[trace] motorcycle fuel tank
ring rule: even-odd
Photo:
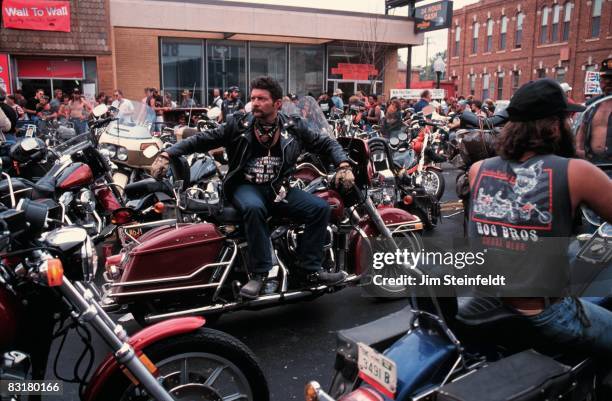
[[[74,163],[66,168],[59,176],[57,179],[57,187],[63,190],[67,190],[91,184],[94,180],[93,172],[87,164],[81,163]]]
[[[121,269],[123,271],[119,283],[147,280],[155,280],[191,276],[188,278],[164,284],[154,282],[118,287],[116,293],[121,292],[146,290],[206,283],[213,270],[202,267],[217,262],[225,241],[224,237],[217,229],[215,225],[208,223],[190,225],[167,231],[148,239],[132,249],[129,254]],[[194,274],[198,269],[200,273]]]
[[[333,190],[326,190],[322,191],[316,192],[314,194],[327,202],[331,209],[331,222],[338,222],[342,220],[344,215],[344,203],[339,193]]]

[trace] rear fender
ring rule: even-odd
[[[142,354],[145,348],[155,343],[170,337],[192,332],[202,327],[205,323],[205,319],[201,317],[184,317],[164,321],[148,327],[132,335],[128,341],[138,355]],[[112,354],[109,354],[94,373],[82,400],[89,401],[95,400],[100,391],[102,390],[107,380],[113,376],[121,367]]]
[[[409,332],[385,351],[384,355],[394,361],[397,367],[398,388],[396,394],[396,400],[407,400],[433,386],[439,385],[444,379],[458,358],[457,350],[447,337],[434,330],[424,330],[419,328]]]
[[[429,165],[424,167],[425,170],[434,170],[440,172],[444,171],[439,167],[435,165]]]

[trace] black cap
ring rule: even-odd
[[[233,91],[240,92],[240,90],[238,86],[232,86],[228,88],[229,93],[230,92],[235,92]]]
[[[511,121],[529,121],[538,120],[565,112],[581,112],[586,109],[583,105],[568,103],[567,98],[559,83],[549,78],[545,78],[529,82],[520,87],[512,97],[507,110]]]
[[[603,60],[600,66],[600,75],[612,75],[612,58],[608,58]]]

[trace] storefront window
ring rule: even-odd
[[[286,88],[286,45],[282,44],[251,42],[250,47],[250,74],[251,80],[260,76],[268,76],[276,80],[285,92]]]
[[[162,76],[162,89],[166,92],[171,92],[173,100],[180,102],[180,93],[184,90],[194,91],[193,98],[197,104],[202,104],[202,90],[203,86],[202,77],[202,72],[203,60],[202,53],[203,49],[201,41],[180,41],[169,39],[162,39],[161,48]]]
[[[86,95],[93,99],[97,90],[96,85],[96,68],[95,59],[69,58],[18,58],[16,64],[17,87],[21,89],[27,98],[33,97],[37,89],[42,89],[48,97],[53,97],[54,89],[61,89],[66,93],[71,93],[75,88],[79,88],[82,92],[87,89]],[[82,87],[84,82],[91,84],[86,88]]]
[[[241,89],[243,101],[247,102],[247,96],[246,57],[246,42],[230,41],[207,41],[208,84],[211,89],[216,87],[226,91],[230,86],[237,86]]]
[[[294,45],[290,45],[290,71],[289,92],[300,95],[304,95],[308,93],[317,94],[322,90],[324,81],[324,66],[325,52],[323,46]]]
[[[328,62],[329,66],[328,77],[330,79],[350,79],[350,73],[341,67],[348,64],[358,65],[363,64],[363,62],[359,48],[347,46],[328,46]]]

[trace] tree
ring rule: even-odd
[[[421,72],[422,80],[436,80],[436,75],[433,67],[435,62],[440,56],[443,60],[447,60],[447,51],[445,48],[444,50],[436,53],[428,59],[428,63],[426,69]],[[443,75],[442,79],[445,77]]]

